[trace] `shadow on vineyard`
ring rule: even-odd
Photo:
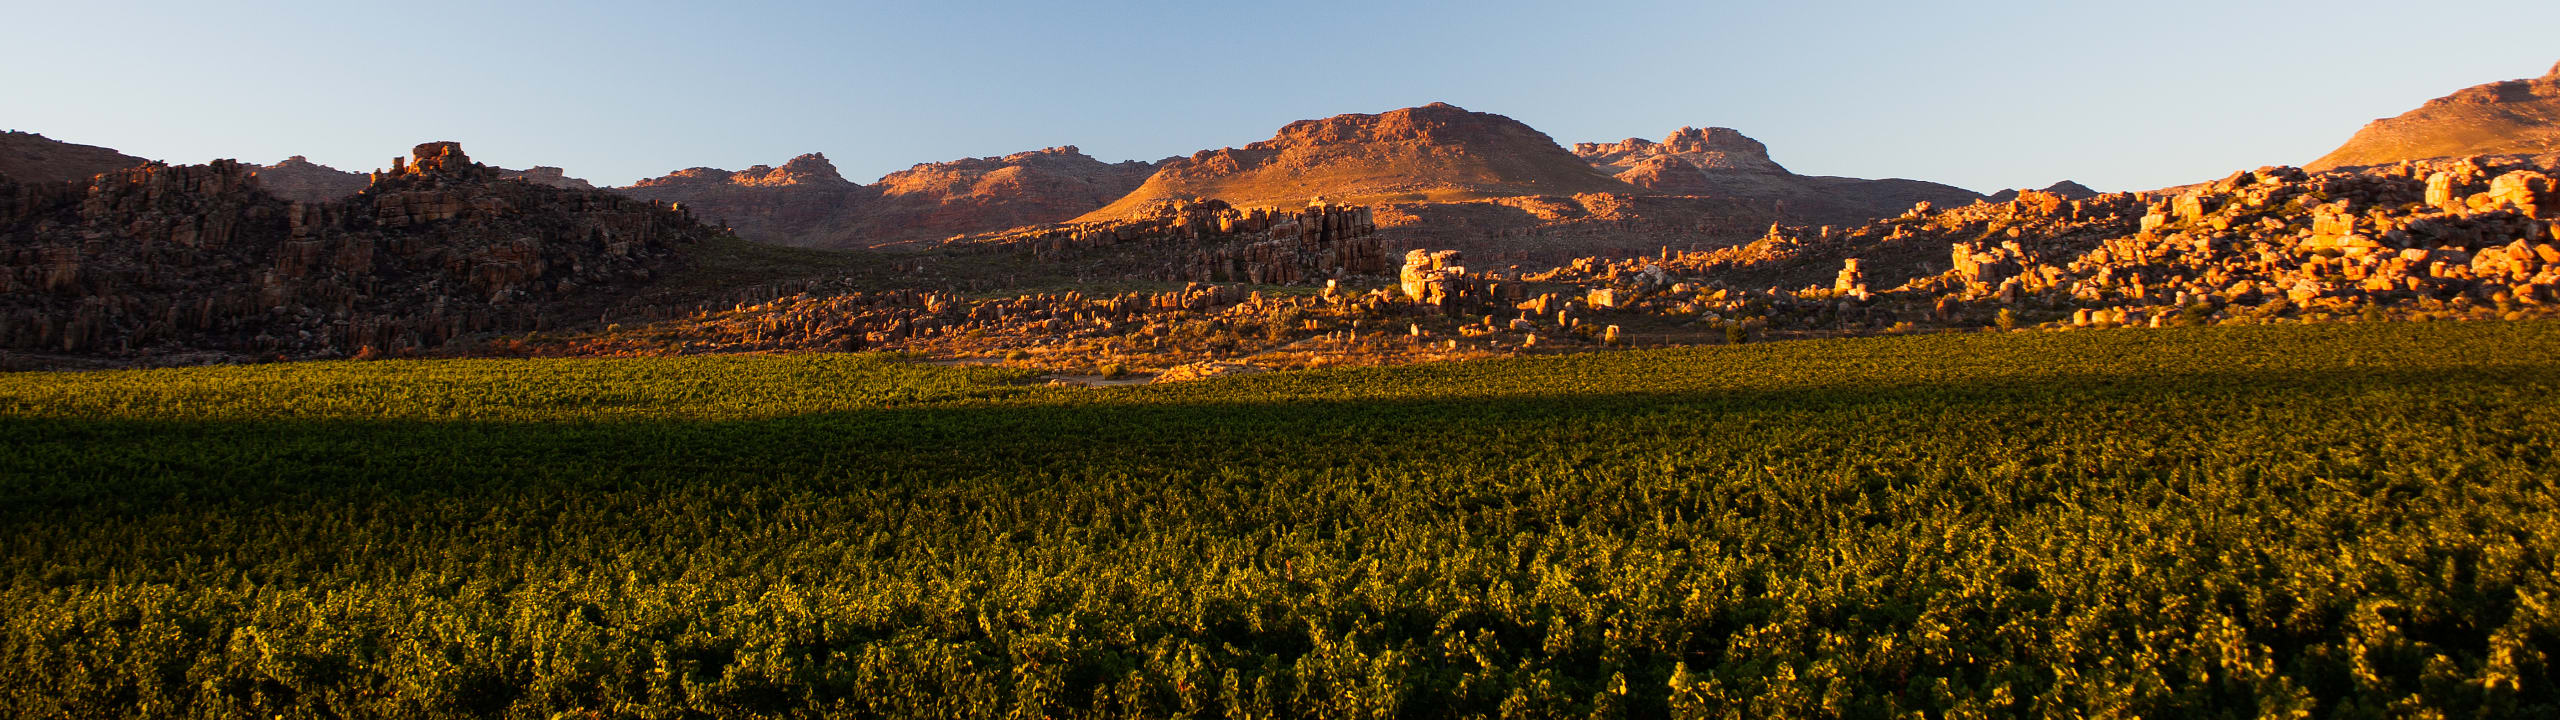
[[[1025,716],[1994,716],[2054,714],[2249,717],[2299,710],[2336,717],[2553,713],[2560,610],[2553,609],[2560,324],[2343,325],[1883,338],[1276,374],[1124,390],[1030,388],[999,372],[920,368],[877,356],[310,365],[281,383],[251,367],[3,378],[0,396],[0,565],[0,705],[12,716],[178,715]],[[831,373],[841,387],[733,404],[771,377]],[[460,386],[483,394],[356,402],[327,397]],[[578,408],[609,401],[630,412],[588,418]]]

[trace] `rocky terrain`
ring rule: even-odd
[[[1161,202],[1130,218],[1049,225],[963,239],[949,247],[1013,253],[1041,264],[1070,267],[1078,278],[1175,282],[1233,282],[1280,285],[1314,283],[1382,273],[1388,265],[1372,208],[1315,203],[1302,209],[1238,208],[1219,200]]]
[[[1875,180],[1794,174],[1771,159],[1765,145],[1730,128],[1683,128],[1656,142],[1633,137],[1614,143],[1577,143],[1572,153],[1620,180],[1654,194],[1713,197],[1763,208],[1772,216],[1808,224],[1852,224],[1892,215],[1920,201],[1953,206],[1982,198],[1974,192],[1942,184],[1900,179]]]
[[[35,133],[7,131],[0,133],[0,177],[21,182],[39,182],[85,180],[100,174],[141,165],[149,161],[106,148],[56,141]]]
[[[1317,199],[1364,204],[1391,202],[1454,201],[1493,197],[1634,192],[1635,188],[1607,177],[1565,150],[1546,135],[1511,118],[1439,103],[1378,114],[1353,114],[1296,122],[1281,129],[1272,139],[1237,148],[1206,150],[1170,161],[1130,194],[1080,219],[1101,220],[1131,216],[1163,201],[1215,198],[1240,207],[1292,207]]]
[[[780,167],[758,165],[737,172],[705,167],[690,168],[614,190],[638,198],[683,204],[704,220],[733,229],[742,237],[762,242],[809,246],[841,246],[859,243],[850,210],[865,198],[867,189],[842,177],[821,152],[797,156]]]
[[[2098,193],[2073,181],[1986,196],[1927,182],[1796,176],[1747,135],[1717,127],[1566,149],[1512,119],[1441,105],[1293,123],[1269,141],[1156,163],[1103,163],[1069,147],[914,166],[867,186],[847,180],[819,153],[741,171],[693,168],[618,189],[596,190],[552,167],[515,172],[474,164],[452,143],[427,143],[376,174],[345,173],[295,157],[272,166],[151,164],[66,180],[0,179],[0,343],[14,367],[69,357],[143,363],[401,353],[578,355],[865,349],[1017,363],[1069,373],[1151,372],[1197,377],[1279,367],[1397,362],[1618,345],[1913,331],[2560,316],[2560,155],[2524,152],[2542,125],[2514,106],[2546,102],[2558,77],[2482,86],[2420,109],[2392,128],[2441,127],[2483,105],[2515,123],[2489,154],[2312,169],[2269,167],[2151,193]],[[56,175],[122,160],[110,151],[10,134],[14,165]],[[720,237],[721,224],[754,241],[864,248],[835,252]]]
[[[437,347],[467,335],[541,329],[561,322],[573,301],[646,282],[712,233],[681,211],[644,200],[502,179],[499,170],[472,163],[455,143],[427,143],[351,197],[326,203],[297,203],[266,192],[253,168],[231,161],[176,167],[153,163],[78,182],[0,182],[0,347],[13,351],[21,364],[63,355],[150,361],[332,356]]]
[[[839,248],[875,247],[942,240],[951,237],[1064,221],[1100,207],[1129,192],[1155,169],[1142,162],[1102,163],[1070,145],[1002,156],[923,164],[887,175],[867,187],[844,179],[822,154],[803,155],[778,168],[759,166],[735,173],[709,168],[692,168],[616,190],[638,197],[686,203],[707,218],[726,224],[748,239],[790,245]]]
[[[2320,322],[2353,319],[2506,318],[2560,314],[2560,250],[2552,244],[2560,225],[2560,188],[2545,168],[2492,157],[2322,173],[2282,167],[2243,172],[2172,195],[2109,194],[2078,200],[2032,190],[2011,201],[1940,209],[1922,206],[1894,219],[1847,229],[1773,227],[1762,240],[1721,250],[1630,259],[1589,258],[1532,279],[1612,293],[1610,310],[1814,332],[2051,323],[2072,327],[2251,322]]]
[[[1102,163],[1072,145],[995,157],[922,164],[882,177],[870,187],[878,193],[859,213],[868,245],[925,240],[1066,221],[1110,203],[1130,193],[1156,171],[1154,164],[1133,161]]]
[[[2483,155],[2560,155],[2560,64],[2542,78],[2501,81],[2468,88],[2425,104],[2402,115],[2373,121],[2340,147],[2304,167],[2314,171],[2389,164],[2403,161]]]
[[[364,189],[369,183],[368,174],[341,170],[311,162],[304,156],[296,155],[272,165],[251,167],[262,189],[285,199],[309,203],[332,201],[351,196]],[[555,187],[583,189],[594,189],[593,185],[581,179],[567,177],[560,167],[538,166],[524,171],[495,169],[500,178],[513,178]]]
[[[366,174],[339,170],[328,166],[310,162],[305,156],[296,155],[271,165],[249,167],[262,189],[281,198],[306,203],[318,203],[345,198],[363,190],[371,182]]]
[[[642,353],[848,348],[899,349],[952,357],[987,357],[1061,372],[1166,371],[1168,377],[1250,368],[1389,363],[1635,344],[1740,342],[1760,338],[1918,331],[2560,317],[2560,184],[2549,169],[2496,157],[2323,173],[2267,167],[2167,194],[2108,193],[2076,198],[2034,189],[2008,200],[1941,208],[1924,202],[1892,218],[1854,226],[1769,226],[1758,240],[1736,245],[1583,258],[1547,267],[1477,262],[1456,249],[1411,248],[1391,274],[1368,226],[1381,209],[1316,208],[1345,221],[1294,219],[1297,230],[1347,221],[1348,234],[1312,249],[1255,265],[1101,262],[1115,247],[1162,259],[1236,235],[1209,224],[1292,220],[1216,203],[1159,206],[1144,222],[1078,224],[980,239],[1052,263],[1082,265],[1087,281],[1190,280],[1180,292],[969,296],[813,288],[790,297],[612,333],[568,337],[513,350],[533,354]],[[1274,296],[1244,284],[1321,283],[1313,294]]]

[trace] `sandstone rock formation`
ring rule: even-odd
[[[2296,168],[2264,168],[2160,194],[2113,193],[2075,200],[2044,191],[2022,191],[2012,201],[1942,209],[1923,205],[1895,218],[1850,228],[1773,226],[1759,242],[1704,252],[1666,252],[1659,258],[1589,258],[1525,279],[1610,291],[1612,312],[1753,321],[1772,328],[1806,332],[1876,330],[1904,322],[1978,327],[2013,312],[2029,321],[2100,327],[2218,322],[2322,321],[2432,314],[2475,318],[2560,317],[2560,185],[2551,168],[2500,156],[2421,162],[2312,174]],[[1658,269],[1672,275],[1671,291],[1650,275]]]
[[[291,202],[265,191],[256,170],[232,161],[175,167],[154,163],[79,182],[0,182],[0,322],[0,350],[139,359],[211,351],[226,357],[303,357],[436,346],[473,333],[536,330],[563,322],[558,303],[620,285],[646,281],[711,232],[674,208],[615,195],[501,180],[497,170],[472,163],[455,143],[427,143],[368,178],[369,187],[348,198],[322,203]]]
[[[1089,277],[1194,282],[1243,282],[1257,284],[1302,284],[1354,275],[1383,274],[1388,257],[1378,237],[1373,211],[1365,207],[1315,203],[1298,210],[1241,209],[1219,200],[1161,202],[1129,218],[1047,225],[963,239],[946,247],[1011,252],[1045,264],[1073,263],[1084,267]]]
[[[2467,157],[2477,155],[2539,155],[2560,153],[2560,65],[2552,73],[2537,79],[2510,80],[2472,87],[2432,101],[2399,116],[2372,121],[2342,146],[2304,167],[2308,170],[2319,171],[2348,167],[2383,165],[2412,160]]]
[[[83,181],[99,174],[142,165],[149,161],[106,148],[57,141],[34,133],[8,131],[0,133],[0,177],[22,182]]]
[[[1730,128],[1680,128],[1659,143],[1632,137],[1616,143],[1577,143],[1573,153],[1620,180],[1651,193],[1708,197],[1743,202],[1766,208],[1771,214],[1799,223],[1852,224],[1893,215],[1919,201],[1956,206],[1982,198],[1977,193],[1941,184],[1901,179],[1870,180],[1855,178],[1795,175],[1770,158],[1765,145]]]
[[[821,152],[799,155],[778,168],[760,164],[738,172],[702,167],[690,168],[615,190],[624,194],[645,199],[681,203],[700,218],[735,229],[740,237],[763,242],[816,246],[839,246],[853,244],[853,221],[847,210],[866,197],[865,188],[842,177]]]
[[[1458,200],[1486,197],[1626,192],[1635,190],[1584,164],[1544,134],[1510,118],[1438,103],[1373,115],[1353,114],[1289,124],[1271,139],[1238,148],[1206,150],[1168,162],[1135,191],[1080,220],[1126,218],[1160,202],[1197,198],[1215,198],[1242,207],[1290,207],[1318,199],[1356,203]]]
[[[1613,144],[1577,143],[1572,150],[1578,156],[1614,174],[1624,172],[1655,158],[1674,159],[1699,169],[1784,174],[1789,172],[1769,158],[1766,145],[1729,128],[1713,127],[1702,129],[1684,126],[1659,143],[1639,138],[1629,138]]]
[[[708,219],[726,223],[747,239],[780,244],[837,248],[870,247],[935,240],[1068,220],[1125,195],[1154,170],[1152,165],[1138,162],[1102,163],[1070,145],[1002,156],[917,165],[865,186],[844,179],[821,153],[800,156],[779,168],[760,166],[736,173],[708,168],[693,168],[617,190],[636,197],[682,202]]]
[[[1141,162],[1102,163],[1070,145],[995,157],[924,164],[884,176],[871,187],[878,195],[859,213],[863,245],[924,240],[1067,221],[1104,206],[1130,193],[1156,171],[1153,164]]]

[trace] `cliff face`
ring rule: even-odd
[[[2400,116],[2372,121],[2340,147],[2305,167],[2317,171],[2349,167],[2383,165],[2415,160],[2490,155],[2536,155],[2560,153],[2560,64],[2542,78],[2504,81],[2472,87],[2429,102]]]
[[[1626,192],[1634,189],[1593,169],[1542,133],[1510,118],[1438,103],[1379,114],[1352,114],[1294,123],[1281,129],[1272,139],[1242,147],[1204,151],[1168,162],[1133,193],[1080,219],[1095,220],[1129,217],[1158,203],[1191,198],[1215,198],[1240,206],[1295,206],[1317,198],[1343,202],[1453,200],[1489,197]]]
[[[175,167],[154,163],[77,182],[0,182],[0,270],[0,350],[147,360],[206,354],[212,359],[331,356],[360,350],[432,347],[469,333],[538,330],[564,322],[559,303],[650,279],[689,246],[713,234],[677,209],[614,195],[505,180],[499,170],[472,163],[453,142],[422,144],[356,195],[319,204],[288,201],[264,190],[257,170],[232,161]]]
[[[1680,128],[1658,143],[1633,137],[1614,143],[1577,143],[1573,153],[1623,182],[1653,194],[1705,197],[1745,203],[1791,221],[1818,224],[1851,224],[1896,215],[1922,201],[1940,205],[1963,205],[1983,198],[1980,194],[1951,186],[1921,181],[1796,175],[1770,159],[1766,145],[1729,128]]]
[[[142,165],[149,161],[106,148],[57,141],[34,133],[9,131],[0,133],[0,176],[20,182],[39,182],[85,180],[99,174]]]

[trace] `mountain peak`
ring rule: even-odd
[[[812,152],[794,157],[778,168],[765,165],[757,165],[730,175],[731,184],[762,187],[789,185],[852,185],[840,175],[835,166],[820,153]]]
[[[1546,135],[1512,118],[1438,102],[1374,114],[1355,113],[1288,123],[1270,139],[1238,148],[1207,150],[1169,161],[1138,190],[1083,219],[1093,220],[1127,217],[1161,201],[1216,198],[1240,207],[1300,205],[1317,196],[1352,203],[1451,197],[1489,197],[1631,191],[1580,161]]]
[[[1770,159],[1766,145],[1731,128],[1717,127],[1699,128],[1682,126],[1658,143],[1637,138],[1629,138],[1613,144],[1593,143],[1577,143],[1572,151],[1587,161],[1616,173],[1632,171],[1655,158],[1670,158],[1702,170],[1787,174],[1787,170]],[[1652,172],[1660,172],[1659,163],[1651,163],[1657,166]]]

